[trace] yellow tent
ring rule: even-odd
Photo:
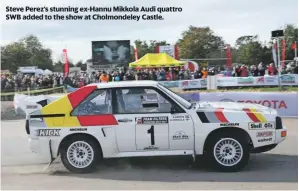
[[[143,68],[158,67],[156,68],[163,67],[176,67],[185,65],[186,62],[179,61],[177,60],[165,53],[148,53],[138,60],[129,64],[129,67],[136,68]]]

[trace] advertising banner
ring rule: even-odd
[[[284,76],[283,74],[280,78],[282,86],[283,85],[298,85],[298,74],[286,74]]]
[[[278,86],[278,76],[263,76],[259,77],[217,77],[217,86],[220,87],[226,87],[245,86]],[[292,86],[294,85],[298,85],[298,74],[283,74],[285,75],[281,75],[280,79],[282,85],[288,85]]]
[[[120,64],[127,64],[131,61],[130,54],[130,49],[131,51],[130,44],[130,40],[117,40],[115,41],[92,41],[92,59],[93,65],[99,65]]]
[[[160,84],[168,88],[178,88],[179,86],[179,81],[159,81]]]
[[[245,92],[247,93],[241,92],[211,92],[209,93],[200,93],[200,101],[215,101],[238,102],[259,104],[268,107],[272,108],[278,111],[279,115],[283,116],[284,117],[291,117],[298,116],[298,93],[290,93],[268,92]]]
[[[194,89],[207,88],[207,79],[198,79],[194,80],[183,80],[179,81],[179,88],[182,89]]]
[[[156,48],[156,52],[159,53],[165,53],[174,58],[177,59],[177,54],[176,45],[166,45],[162,46],[157,46]]]

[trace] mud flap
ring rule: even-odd
[[[50,161],[48,165],[43,169],[43,172],[45,172],[48,168],[54,161],[56,158],[53,157],[51,145],[51,138],[49,141],[49,147],[50,157]]]
[[[196,160],[196,154],[195,149],[192,154],[192,164],[189,165],[189,169],[190,167],[191,169],[194,164]]]

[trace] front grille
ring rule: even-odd
[[[25,128],[26,130],[26,132],[29,136],[30,132],[29,125],[29,120],[27,118]]]
[[[283,129],[281,117],[276,117],[276,123],[275,121],[276,125],[276,129]]]

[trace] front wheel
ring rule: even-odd
[[[94,141],[90,139],[82,137],[82,138],[78,137],[78,138],[67,141],[63,146],[60,152],[61,154],[61,158],[62,162],[67,169],[72,172],[79,173],[89,173],[95,170],[96,168],[97,161],[99,160],[100,154],[100,150],[98,144]]]
[[[249,146],[247,142],[245,137],[239,134],[234,135],[225,135],[227,136],[219,135],[215,135],[209,140],[205,155],[206,160],[212,168],[222,171],[229,172],[234,172],[239,171],[247,165],[249,159],[250,153]]]

